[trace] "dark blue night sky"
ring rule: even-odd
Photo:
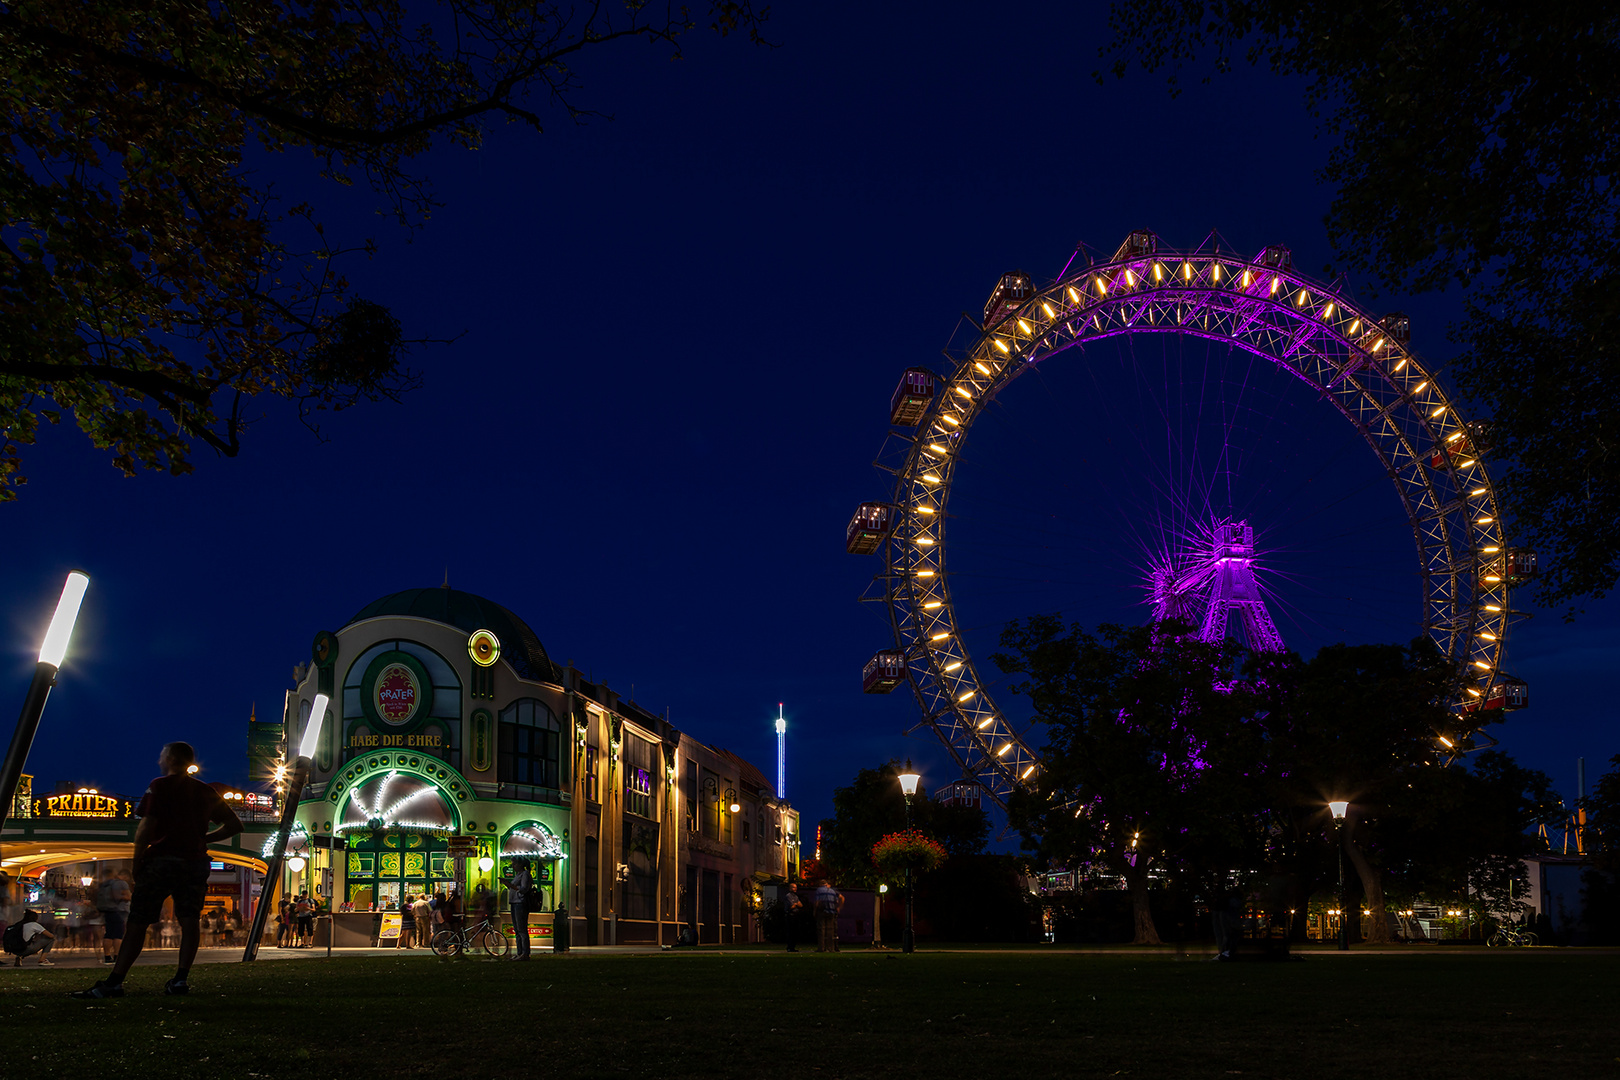
[[[1094,84],[1104,7],[776,4],[772,51],[695,34],[684,62],[636,43],[582,64],[586,103],[616,117],[577,128],[559,113],[543,138],[501,127],[479,149],[424,160],[445,206],[415,235],[392,227],[365,193],[325,186],[298,162],[273,163],[289,198],[316,194],[330,229],[381,241],[376,259],[349,267],[359,292],[392,306],[412,335],[460,338],[415,354],[427,385],[401,404],[365,406],[325,420],[321,442],[271,402],[234,462],[200,452],[194,476],[124,479],[74,430],[49,431],[25,456],[29,486],[5,508],[6,685],[19,705],[63,571],[81,565],[94,576],[80,629],[28,766],[42,784],[66,781],[139,792],[165,739],[194,741],[210,779],[243,780],[248,708],[273,717],[316,631],[337,628],[379,595],[442,582],[495,599],[528,620],[550,651],[704,740],[771,767],[777,701],[789,717],[789,796],[812,821],[831,813],[830,791],[861,767],[909,754],[932,786],[952,778],[948,756],[924,734],[902,735],[917,717],[910,695],[862,696],[859,667],[888,637],[878,610],[856,602],[877,562],[843,553],[843,526],[859,501],[887,497],[887,477],[875,469],[890,393],[905,366],[932,363],[1005,269],[1054,278],[1081,240],[1106,257],[1130,228],[1153,228],[1169,248],[1194,248],[1215,228],[1238,252],[1282,242],[1318,277],[1330,261],[1321,220],[1331,194],[1313,179],[1326,154],[1294,84],[1247,70],[1171,98],[1157,76]],[[1271,551],[1274,616],[1291,646],[1308,653],[1327,641],[1405,641],[1417,631],[1416,557],[1392,488],[1342,419],[1279,376],[1189,341],[1133,339],[1064,356],[1015,385],[969,437],[953,505],[951,564],[974,652],[988,654],[1006,618],[1055,610],[1088,623],[1142,619],[1138,573],[1160,490],[1188,485],[1150,416],[1193,393],[1187,369],[1252,389],[1227,426],[1242,458],[1228,502],[1253,520]],[[1495,730],[1513,753],[1573,795],[1576,756],[1594,777],[1620,748],[1609,681],[1619,673],[1620,605],[1610,599],[1568,626],[1550,612],[1516,628],[1506,668],[1529,681],[1534,706]],[[1454,297],[1370,297],[1364,301],[1414,315],[1413,349],[1443,364]]]

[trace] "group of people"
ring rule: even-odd
[[[99,950],[105,963],[111,964],[121,944],[128,915],[131,892],[127,873],[109,870],[100,881],[75,899],[60,902],[49,897],[35,909],[20,903],[21,891],[8,884],[0,901],[0,929],[14,924],[20,928],[12,939],[19,949],[11,950],[18,965],[25,956],[38,956],[41,964],[51,964],[46,954],[53,948]],[[65,916],[58,920],[48,919],[45,912],[66,910]]]
[[[812,896],[814,918],[817,931],[817,952],[838,952],[837,921],[845,902],[845,896],[831,885],[829,880],[823,879]],[[787,951],[797,952],[797,935],[795,925],[798,914],[803,908],[803,900],[798,896],[797,886],[790,883],[784,896]]]
[[[291,898],[283,897],[279,902],[276,920],[276,946],[283,948],[295,948],[310,947],[314,940],[314,920],[320,903],[306,892]]]

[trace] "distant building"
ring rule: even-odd
[[[317,892],[339,908],[338,945],[375,941],[384,923],[370,914],[396,908],[402,895],[484,885],[496,891],[502,912],[508,907],[502,881],[519,855],[531,858],[544,909],[530,927],[536,939],[549,935],[554,911],[566,905],[575,944],[673,942],[686,926],[703,942],[732,942],[757,936],[751,910],[760,885],[797,874],[798,816],[754,766],[723,750],[710,748],[571,667],[554,664],[530,627],[498,603],[467,593],[441,588],[406,590],[369,604],[338,630],[316,635],[311,662],[287,696],[282,741],[294,745],[318,692],[332,701],[298,812],[303,868],[287,874],[284,888]],[[451,856],[451,836],[472,837],[472,857]]]

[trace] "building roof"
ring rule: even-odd
[[[521,619],[506,608],[480,596],[443,587],[404,590],[381,598],[362,608],[346,625],[377,617],[402,616],[426,619],[453,626],[470,634],[479,629],[489,630],[500,641],[502,657],[521,678],[560,684],[561,676],[534,631]]]
[[[740,782],[751,784],[768,797],[774,797],[774,786],[765,773],[750,762],[738,755],[722,748],[713,748],[717,754],[733,762],[738,768]]]

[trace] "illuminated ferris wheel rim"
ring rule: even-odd
[[[1424,629],[1458,669],[1458,734],[1469,726],[1463,713],[1479,706],[1499,683],[1508,625],[1510,562],[1494,489],[1477,446],[1478,426],[1469,425],[1393,326],[1330,288],[1294,271],[1285,249],[1269,246],[1252,260],[1224,251],[1160,252],[1152,234],[1134,232],[1113,260],[1068,274],[1020,303],[989,313],[976,344],[941,383],[911,434],[890,433],[912,443],[896,476],[881,582],[895,640],[924,717],[961,766],[999,802],[1038,773],[1039,758],[998,709],[958,631],[946,570],[944,525],[955,464],[973,421],[1004,386],[1048,358],[1093,341],[1133,333],[1179,333],[1230,344],[1278,364],[1316,389],[1356,426],[1386,468],[1412,523],[1420,567]],[[1447,748],[1454,739],[1436,732]]]

